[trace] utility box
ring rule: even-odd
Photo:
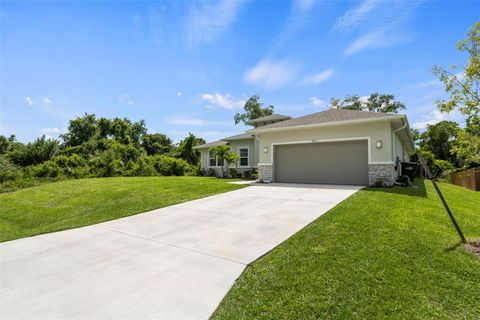
[[[409,177],[410,181],[413,182],[415,178],[419,176],[419,168],[418,163],[414,162],[401,162],[401,175],[405,175]]]

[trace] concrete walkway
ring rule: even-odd
[[[361,187],[345,186],[272,184],[252,186],[242,189],[92,226],[21,239],[0,244],[0,319],[207,319],[215,309],[247,265],[285,240],[330,209],[357,191]]]

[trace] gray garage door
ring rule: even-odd
[[[274,178],[276,182],[305,183],[344,184],[368,185],[368,153],[367,140],[359,140],[357,141],[350,141],[319,143],[313,143],[286,145],[278,145],[274,147],[274,163],[275,165]]]

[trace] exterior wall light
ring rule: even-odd
[[[268,153],[268,148],[266,145],[263,150],[265,152],[263,153]]]
[[[377,149],[381,149],[383,145],[382,140],[378,140],[377,142],[376,140],[376,147]]]

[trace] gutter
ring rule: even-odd
[[[398,132],[407,128],[407,127],[409,128],[408,120],[404,121],[402,117],[402,120],[403,126],[393,131],[394,134]],[[410,130],[405,130],[407,136],[410,142],[412,147],[412,151],[416,150],[415,149],[415,145],[410,133]],[[395,138],[395,136],[393,137]],[[395,139],[393,140],[395,141]]]

